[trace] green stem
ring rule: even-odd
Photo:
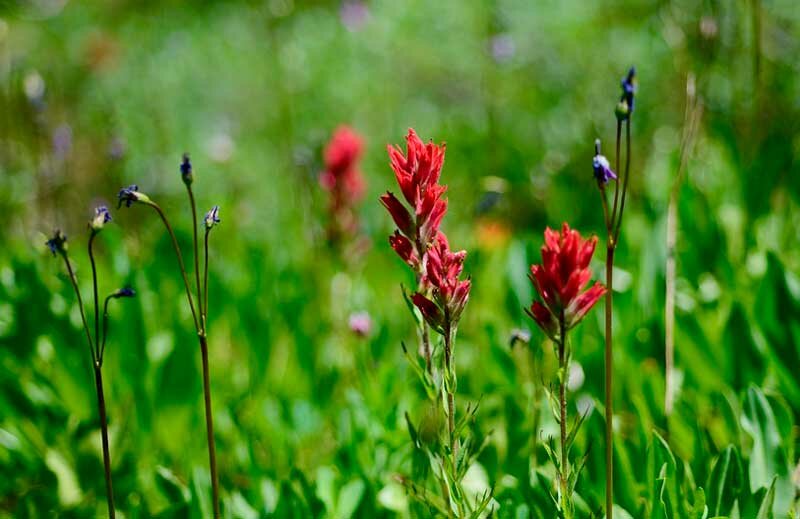
[[[103,387],[101,368],[99,363],[95,361],[94,370],[99,413],[101,432],[105,479],[107,494],[107,500],[109,519],[115,519],[115,511],[111,473],[111,464],[106,410]]]
[[[568,495],[569,467],[567,437],[567,412],[566,389],[568,378],[568,358],[566,352],[566,334],[565,317],[562,309],[559,319],[559,331],[558,354],[559,366],[561,374],[561,379],[559,382],[560,432],[561,462],[560,480],[561,490],[561,507],[565,519],[571,518],[571,496]]]
[[[452,355],[453,339],[456,331],[448,324],[445,330],[444,338],[445,340],[445,372],[448,382],[445,388],[448,413],[448,428],[450,445],[452,456],[452,465],[455,473],[458,450],[458,443],[455,432],[455,420],[454,415],[455,411],[454,398],[454,393],[452,389],[453,380],[452,371]]]

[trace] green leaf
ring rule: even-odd
[[[748,470],[750,485],[750,490],[753,494],[760,488],[767,488],[774,486],[773,492],[774,496],[773,513],[781,518],[788,513],[794,494],[794,490],[790,475],[790,467],[783,445],[773,410],[763,392],[755,386],[751,385],[747,392],[743,406],[744,413],[741,419],[744,431],[751,436],[753,443],[749,461]]]
[[[740,456],[735,446],[729,445],[718,457],[709,476],[706,488],[708,500],[709,513],[713,515],[730,515],[743,488],[743,471]]]
[[[773,512],[775,496],[777,478],[773,478],[768,490],[760,504],[756,519],[773,519],[775,515]]]
[[[365,485],[361,479],[355,479],[350,481],[340,489],[337,500],[335,518],[347,518],[352,517],[359,505],[364,495]]]

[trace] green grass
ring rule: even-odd
[[[0,480],[0,517],[92,517],[105,515],[105,492],[93,379],[75,300],[62,266],[43,247],[54,226],[66,230],[85,300],[92,292],[84,226],[98,200],[113,205],[117,189],[135,182],[168,212],[188,259],[192,227],[177,165],[184,150],[193,155],[199,211],[220,204],[222,222],[212,235],[209,316],[211,372],[224,515],[230,517],[426,517],[408,498],[395,475],[411,473],[414,454],[403,413],[420,423],[428,402],[399,345],[417,341],[399,286],[415,280],[386,243],[393,224],[377,197],[395,186],[384,145],[401,142],[408,127],[448,147],[443,174],[451,207],[443,225],[454,248],[464,248],[474,288],[458,332],[458,406],[481,400],[472,432],[489,443],[468,479],[474,488],[493,487],[498,517],[554,517],[547,491],[554,470],[541,446],[531,454],[532,408],[542,407],[541,438],[558,434],[546,401],[534,401],[535,388],[554,377],[553,347],[522,310],[534,297],[526,273],[538,261],[543,229],[566,221],[586,234],[603,232],[602,210],[590,167],[596,136],[612,159],[619,79],[631,64],[638,65],[639,89],[633,124],[632,180],[615,271],[616,503],[633,518],[798,517],[797,491],[800,341],[799,75],[800,19],[792,2],[530,2],[498,0],[488,3],[371,1],[367,21],[355,32],[342,26],[338,4],[327,2],[206,2],[190,7],[173,2],[70,3],[56,13],[21,2],[0,3]],[[170,243],[155,215],[133,207],[118,211],[97,242],[102,295],[129,282],[139,296],[113,308],[104,370],[117,507],[125,517],[211,517],[199,351]],[[325,243],[326,193],[318,186],[322,146],[339,123],[352,124],[367,140],[362,169],[369,185],[358,215],[370,248],[355,257],[339,254]],[[705,111],[678,203],[676,353],[679,386],[673,415],[664,416],[664,289],[666,204],[678,167],[687,75],[694,72]],[[570,400],[595,403],[578,436],[575,454],[589,454],[577,488],[585,518],[604,504],[602,309],[598,307],[572,335],[574,357],[586,376]],[[374,332],[362,340],[348,330],[348,316],[357,310],[370,312]],[[498,62],[488,50],[497,34],[513,42],[513,55]],[[531,329],[531,345],[508,346],[514,328]],[[41,101],[25,97],[38,76],[45,85]],[[66,124],[71,132],[69,149],[52,146]],[[541,378],[531,377],[532,358],[544,367]],[[754,46],[753,19],[760,20],[760,46]],[[115,142],[125,143],[121,158],[108,154]],[[602,253],[595,254],[595,271],[602,280]],[[492,235],[485,230],[490,223],[508,231]]]

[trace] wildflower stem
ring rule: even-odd
[[[615,167],[615,172],[620,173],[620,157],[621,135],[622,122],[618,119],[617,124],[615,146],[616,146]],[[610,228],[613,228],[615,222],[617,217],[618,202],[619,196],[619,179],[615,184],[615,189],[613,207],[610,222]]]
[[[103,317],[103,325],[102,342],[101,346],[98,360],[101,366],[103,362],[105,346],[107,337],[108,325],[108,306],[109,302],[113,297],[113,295],[110,295],[105,298],[104,304]]]
[[[567,413],[566,390],[568,375],[568,358],[566,352],[566,331],[564,310],[562,310],[559,317],[559,333],[558,350],[559,370],[561,374],[561,379],[559,382],[560,432],[561,464],[560,476],[561,494],[561,506],[565,519],[569,519],[571,516],[569,502],[571,498],[568,494],[569,465],[568,456],[567,433]]]
[[[630,117],[626,121],[626,140],[625,177],[623,183],[623,189],[621,197],[620,205],[615,224],[616,228],[614,233],[613,242],[615,246],[618,240],[621,227],[623,213],[625,204],[628,185],[631,153],[631,122]]]
[[[426,248],[424,248],[420,237],[418,227],[417,227],[415,243],[419,260],[418,270],[416,277],[418,286],[416,291],[423,292],[422,280],[425,273],[425,268]],[[423,318],[422,327],[422,348],[428,374],[433,375],[431,346],[430,345],[429,326]]]
[[[612,309],[614,246],[610,232],[607,245],[606,268],[606,288],[605,315],[605,419],[605,435],[606,443],[605,447],[606,475],[606,518],[611,519],[613,514],[613,355],[612,332]]]
[[[77,298],[81,317],[91,355],[93,360],[95,353],[90,331],[85,314],[82,299],[75,275],[66,253],[62,251],[61,255],[65,262],[69,277]]]
[[[203,329],[205,330],[206,326],[206,321],[208,309],[208,252],[209,254],[208,244],[210,229],[206,228],[204,239],[204,264],[203,285],[203,289],[202,291],[204,299],[202,306]]]
[[[99,320],[99,306],[98,287],[96,265],[93,253],[93,241],[98,232],[93,229],[92,228],[88,242],[88,255],[90,259],[92,273],[93,287],[95,331],[94,343],[95,349],[94,359],[97,363],[100,358],[100,345],[101,341],[99,329],[100,329]]]
[[[103,456],[109,518],[115,519],[115,511],[111,473],[111,465],[106,410],[103,387],[101,366],[98,360],[94,364],[94,370],[101,431]]]
[[[193,318],[195,327],[199,334],[201,330],[193,300],[184,263],[176,237],[172,228],[162,209],[154,202],[144,202],[151,207],[157,212],[165,226],[170,236],[175,253],[178,261],[185,287],[187,298]]]
[[[197,224],[197,215],[195,198],[190,184],[186,184],[187,191],[191,206],[193,229],[193,248],[194,266],[197,295],[197,300],[198,310],[200,314],[200,326],[203,331],[205,328],[205,316],[204,301],[201,290],[199,262],[199,253]]]
[[[198,333],[201,349],[203,376],[203,381],[205,412],[207,435],[207,439],[211,476],[214,513],[215,519],[220,517],[218,477],[213,427],[213,422],[211,406],[210,378],[209,373],[208,351],[207,340],[204,332]]]
[[[452,455],[453,469],[455,470],[458,451],[458,443],[455,434],[455,419],[454,415],[455,409],[453,388],[454,378],[452,375],[452,350],[455,331],[448,322],[446,327],[444,336],[445,342],[445,377],[447,380],[445,386],[448,414],[448,428],[451,451]]]

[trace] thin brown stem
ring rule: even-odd
[[[215,445],[213,427],[213,422],[211,404],[211,395],[207,341],[204,333],[198,334],[201,348],[205,412],[207,435],[207,440],[211,477],[214,514],[215,519],[219,519],[220,515],[219,498],[219,490],[217,466]]]
[[[613,239],[614,246],[618,241],[623,215],[629,179],[630,175],[629,175],[631,155],[631,119],[629,116],[626,122],[626,148],[625,169],[622,194],[620,203],[619,212],[616,217],[616,226]]]
[[[78,301],[79,309],[91,356],[94,363],[95,357],[95,348],[94,348],[90,330],[88,325],[80,292],[75,275],[66,253],[62,251],[61,255],[65,262],[69,277]]]
[[[608,239],[606,261],[606,286],[605,317],[605,430],[606,441],[605,450],[606,472],[606,518],[611,519],[613,514],[613,355],[612,332],[612,315],[613,305],[612,301],[614,248],[611,235]]]
[[[115,511],[111,473],[111,464],[109,444],[106,408],[104,396],[101,366],[96,361],[94,365],[94,370],[99,413],[101,432],[105,479],[107,494],[107,500],[109,519],[115,519]]]
[[[100,339],[99,307],[98,286],[96,265],[93,253],[93,241],[98,232],[93,229],[90,233],[90,236],[88,242],[88,255],[90,259],[91,268],[92,272],[93,286],[95,329],[94,344],[96,352],[94,358],[96,362],[100,357],[100,347],[101,337]]]
[[[171,226],[162,209],[155,202],[148,202],[147,204],[157,212],[165,226],[171,238],[173,247],[177,258],[184,283],[187,297],[194,322],[195,327],[198,333],[202,332],[195,308],[188,279],[185,266],[177,239]]]
[[[620,157],[621,135],[622,121],[618,120],[617,124],[615,145],[616,149],[615,162],[615,171],[619,176],[620,172]],[[617,215],[619,195],[619,179],[615,183],[615,190],[613,204],[613,208],[610,220],[610,227],[613,228]]]
[[[106,343],[108,328],[108,306],[109,302],[113,297],[113,295],[110,295],[105,298],[104,304],[103,317],[103,327],[102,340],[99,355],[97,361],[101,367],[103,363],[104,353]]]
[[[202,291],[204,299],[202,307],[202,321],[203,330],[206,330],[206,323],[208,308],[208,257],[209,253],[208,244],[210,229],[206,228],[204,240],[204,260],[203,289]]]
[[[190,184],[186,184],[187,191],[191,207],[193,230],[193,251],[195,278],[197,295],[197,304],[199,308],[201,329],[205,329],[205,314],[204,301],[201,290],[199,262],[199,250],[197,225],[198,227],[197,217],[196,204],[192,189]]]

